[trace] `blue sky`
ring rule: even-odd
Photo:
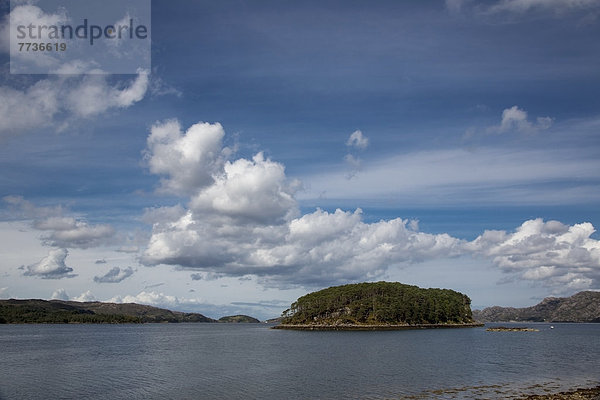
[[[600,289],[599,201],[600,141],[600,75],[600,1],[532,0],[468,1],[293,1],[152,2],[152,69],[133,75],[10,75],[7,37],[2,38],[0,97],[0,297],[90,299],[141,302],[217,316],[241,312],[265,318],[276,316],[301,294],[331,285],[368,280],[396,280],[428,287],[448,287],[468,293],[475,307],[494,305],[527,306],[544,297]],[[4,1],[1,33],[6,34],[9,6]]]

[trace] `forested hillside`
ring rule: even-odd
[[[496,306],[474,311],[474,316],[478,321],[487,322],[514,321],[553,322],[600,322],[600,292],[585,291],[566,298],[548,297],[535,306],[523,308],[502,307]]]
[[[12,299],[8,300],[0,300],[0,323],[136,323],[159,322],[217,322],[199,313],[183,313],[140,304],[130,303],[119,304],[115,303],[91,302],[80,302],[53,300],[49,301],[36,299],[20,300]]]

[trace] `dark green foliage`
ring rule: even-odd
[[[134,304],[123,304],[92,302],[82,303],[78,302],[51,300],[53,301],[37,300],[0,300],[0,323],[138,323],[161,322],[216,322],[200,314],[176,312],[149,306]]]
[[[352,284],[334,287],[311,293],[301,297],[287,310],[283,314],[283,324],[338,324],[342,323],[361,324],[446,324],[472,323],[472,317],[469,297],[456,291],[445,289],[423,289],[416,286],[407,285],[395,282],[368,283]]]
[[[6,323],[136,323],[143,322],[137,317],[124,315],[110,314],[96,314],[91,311],[61,304],[52,304],[44,305],[41,300],[38,301],[12,301],[0,303],[0,319],[4,319]]]
[[[219,318],[218,322],[229,323],[259,323],[261,322],[257,319],[246,315],[235,315],[231,316],[226,316]]]

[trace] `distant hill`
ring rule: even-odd
[[[473,322],[470,306],[470,300],[468,296],[449,289],[425,289],[396,282],[378,282],[342,285],[314,292],[301,297],[284,312],[281,327],[295,325],[353,325],[357,326],[390,325],[420,325],[469,324]]]
[[[483,322],[531,321],[532,322],[600,322],[600,292],[584,291],[576,294],[570,297],[564,298],[548,297],[535,306],[523,308],[507,308],[496,306],[473,311],[473,316],[475,320]]]
[[[0,323],[147,323],[170,322],[217,322],[201,314],[177,312],[150,306],[131,303],[122,304],[97,302],[81,302],[54,300],[49,301],[36,299],[22,300],[9,299],[11,300],[0,300]]]
[[[260,320],[257,319],[246,315],[234,315],[232,316],[226,316],[219,318],[218,322],[227,323],[260,323]]]

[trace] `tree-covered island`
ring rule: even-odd
[[[396,282],[383,282],[350,284],[328,288],[302,296],[287,310],[283,312],[281,324],[274,328],[283,329],[334,330],[359,330],[425,328],[460,327],[483,326],[473,322],[469,296],[447,289],[425,289]]]

